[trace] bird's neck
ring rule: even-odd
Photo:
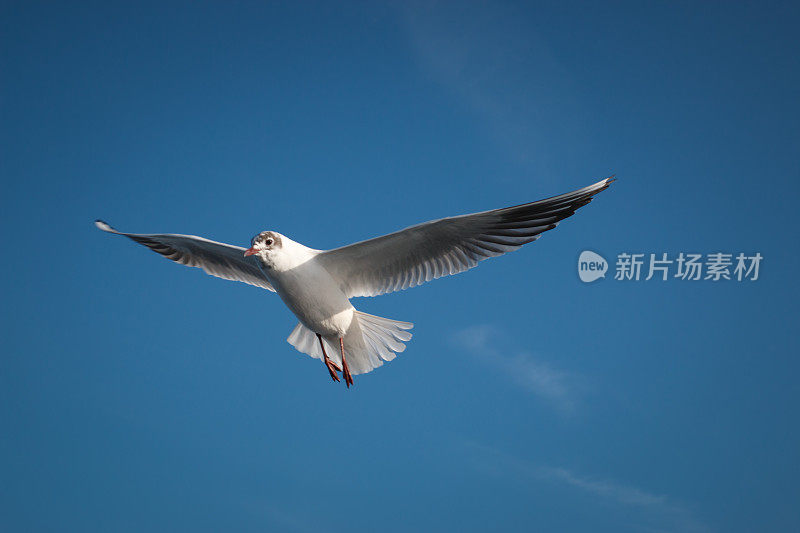
[[[262,259],[264,266],[270,270],[277,273],[283,272],[295,269],[313,259],[319,252],[284,237],[282,240],[282,246],[280,250],[268,255]]]

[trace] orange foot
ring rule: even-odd
[[[343,338],[340,337],[339,339],[342,358],[343,366],[343,374],[346,384],[348,388],[355,383],[354,382],[351,374],[345,357],[345,353],[343,343]]]
[[[317,335],[323,355],[323,360],[332,378],[336,382],[341,382],[337,372],[341,371],[338,365],[329,358],[326,352],[325,347],[320,334]]]
[[[341,371],[338,365],[326,355],[324,359],[324,362],[331,376],[334,381],[339,382],[340,379],[337,373]]]

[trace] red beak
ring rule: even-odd
[[[252,247],[246,250],[245,249],[244,256],[246,257],[257,254],[257,250],[254,250],[256,249]]]

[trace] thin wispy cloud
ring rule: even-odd
[[[653,493],[640,488],[613,480],[592,478],[560,466],[539,465],[504,452],[496,448],[471,441],[466,441],[462,444],[471,454],[477,468],[482,471],[501,478],[514,477],[532,482],[553,484],[572,489],[606,504],[612,504],[639,512],[630,516],[635,523],[626,525],[642,531],[674,531],[705,532],[710,530],[706,525],[697,520],[689,509],[664,495]]]
[[[622,485],[612,481],[591,479],[579,476],[566,468],[556,467],[540,467],[538,473],[542,477],[567,484],[573,487],[614,501],[621,504],[643,506],[665,505],[667,497],[649,493],[635,487]]]
[[[245,502],[246,512],[250,512],[263,519],[266,525],[272,525],[276,530],[297,533],[325,533],[330,530],[321,525],[309,514],[295,508],[290,509],[286,506],[264,501],[249,500]]]
[[[573,82],[545,41],[538,37],[531,20],[513,6],[493,4],[463,4],[456,10],[434,3],[408,3],[403,10],[404,20],[412,48],[416,53],[422,68],[485,121],[489,134],[518,161],[540,167],[547,164],[548,152],[545,148],[555,123],[560,128],[578,129],[587,110],[576,108],[576,98],[568,98],[565,93],[573,90]],[[557,110],[558,121],[551,120]]]
[[[483,363],[488,365],[505,375],[513,382],[544,400],[563,413],[573,413],[579,403],[583,380],[577,376],[560,370],[526,352],[513,351],[514,347],[509,345],[499,330],[490,325],[476,325],[461,330],[455,333],[452,338],[453,343],[466,350]]]

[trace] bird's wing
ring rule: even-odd
[[[134,234],[119,232],[101,220],[97,220],[95,224],[100,229],[107,232],[125,236],[178,263],[192,267],[202,268],[208,274],[225,279],[239,281],[267,289],[274,292],[273,288],[259,268],[256,257],[244,257],[245,248],[213,241],[197,236],[174,234]]]
[[[522,205],[431,221],[390,234],[323,252],[317,257],[321,263],[338,282],[348,297],[379,295],[416,286],[436,278],[461,272],[474,267],[482,260],[516,250],[522,245],[538,239],[541,233],[554,228],[562,220],[572,215],[579,208],[589,203],[594,195],[606,189],[613,180],[613,176],[587,187],[558,196]]]

